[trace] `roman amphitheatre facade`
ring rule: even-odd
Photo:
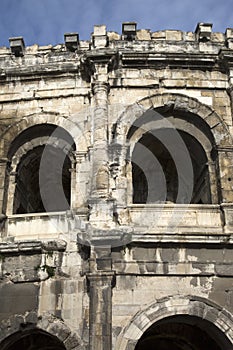
[[[232,253],[233,215],[233,29],[228,28],[225,33],[214,32],[210,23],[199,23],[194,32],[171,30],[156,31],[137,29],[137,23],[131,22],[122,24],[122,33],[108,32],[105,25],[96,25],[89,41],[80,40],[77,33],[66,33],[62,44],[54,46],[26,46],[22,37],[10,38],[9,47],[0,47],[0,210],[0,350],[138,350],[155,348],[159,350],[233,350],[233,257]]]

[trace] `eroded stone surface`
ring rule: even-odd
[[[153,32],[147,29],[135,29],[135,23],[126,23],[132,31],[124,35],[107,31],[105,25],[95,26],[90,41],[78,41],[70,45],[18,47],[0,48],[0,209],[0,331],[0,347],[9,350],[14,336],[40,333],[53,338],[60,350],[134,350],[138,342],[143,347],[143,338],[158,335],[160,320],[181,315],[179,330],[171,322],[167,328],[170,337],[178,339],[178,334],[185,330],[190,334],[190,326],[194,321],[212,337],[207,339],[206,348],[213,348],[215,339],[223,350],[232,348],[233,308],[233,275],[232,264],[233,204],[232,78],[233,40],[232,29],[227,29],[226,34],[213,32],[211,23],[199,23],[194,33],[171,30]],[[47,147],[52,155],[44,170],[45,182],[39,182],[41,162]],[[43,187],[53,203],[46,208],[46,201],[38,191]],[[64,156],[64,171],[55,165]],[[59,196],[59,180],[66,196]],[[51,168],[55,169],[53,176],[49,176]]]

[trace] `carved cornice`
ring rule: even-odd
[[[76,73],[80,72],[80,62],[78,58],[74,59],[67,57],[65,61],[64,60],[65,56],[61,57],[59,56],[56,60],[49,62],[40,62],[35,60],[34,64],[33,64],[25,59],[25,62],[20,64],[14,65],[8,65],[1,69],[0,74],[0,80],[10,76],[14,77],[18,76],[32,80],[42,76],[53,75],[59,75],[66,74],[71,72]]]
[[[47,241],[43,242],[34,240],[36,241],[30,241],[8,242],[4,242],[0,243],[0,254],[17,254],[30,252],[39,253],[51,251],[65,251],[66,249],[66,242],[61,240],[57,241]]]
[[[98,72],[99,67],[106,67],[106,73],[116,68],[118,64],[119,60],[119,55],[117,50],[109,49],[99,49],[97,50],[92,50],[85,53],[82,57],[80,61],[81,63],[81,69],[88,75],[90,79]]]
[[[149,52],[121,51],[121,57],[122,67],[144,67],[148,68],[153,67],[162,67],[166,66],[175,67],[187,67],[189,66],[193,68],[205,68],[205,69],[214,67],[217,61],[217,57],[215,54],[189,53],[175,53],[163,52],[159,53],[155,52]]]

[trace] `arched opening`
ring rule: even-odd
[[[145,132],[134,146],[131,160],[132,166],[133,203],[181,203],[206,204],[211,203],[211,195],[207,156],[204,149],[200,143],[195,137],[184,131],[167,128],[158,129]],[[185,163],[189,160],[189,165]]]
[[[48,145],[46,146],[39,146],[34,148],[25,155],[20,162],[17,168],[16,183],[13,210],[14,214],[32,213],[50,211],[61,211],[68,210],[70,206],[71,174],[71,162],[68,156],[61,150],[52,146]],[[41,183],[40,178],[40,169],[43,152],[46,152],[46,160],[48,165],[43,173],[43,179]],[[43,190],[44,194],[44,198],[41,194]]]
[[[10,336],[3,341],[1,345],[1,350],[58,350],[66,350],[64,344],[56,337],[46,332],[36,329],[30,329],[18,332]]]
[[[13,141],[8,156],[11,161],[12,177],[10,184],[8,211],[11,206],[13,214],[21,214],[30,213],[64,211],[69,209],[71,204],[71,183],[72,153],[75,149],[74,141],[68,132],[62,128],[49,124],[40,124],[27,129],[23,132]],[[11,192],[13,195],[11,200]]]
[[[163,319],[157,322],[148,329],[139,340],[134,350],[145,350],[149,349],[164,350],[204,350],[208,349],[215,350],[229,350],[233,348],[228,339],[215,325],[204,319],[195,316],[181,315],[174,316]]]

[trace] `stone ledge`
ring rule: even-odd
[[[36,241],[20,241],[12,243],[13,242],[1,242],[0,245],[0,254],[14,254],[30,252],[36,252],[40,253],[46,251],[65,251],[66,247],[66,242],[61,240],[47,241],[38,241],[34,240]]]
[[[185,262],[178,262],[174,263],[168,262],[146,261],[137,261],[115,260],[113,263],[113,268],[116,272],[116,275],[138,275],[143,276],[147,275],[154,276],[212,276],[233,277],[233,269],[232,264],[220,264],[213,262],[193,262],[189,261]]]

